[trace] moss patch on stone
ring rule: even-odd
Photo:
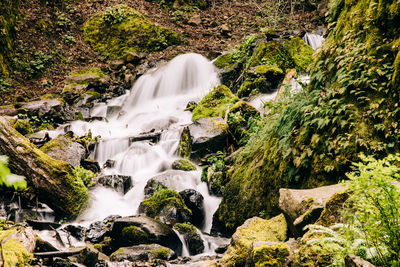
[[[179,222],[185,222],[189,221],[192,213],[187,207],[184,202],[180,194],[173,190],[163,189],[165,188],[160,188],[149,198],[142,201],[139,207],[139,212],[143,213],[152,218],[158,219],[162,216],[170,217],[169,216],[172,211],[177,214],[172,214],[170,215],[175,216],[178,218],[174,218]]]
[[[251,254],[253,243],[258,241],[281,242],[285,241],[287,232],[287,225],[283,214],[281,214],[269,220],[262,219],[258,217],[254,217],[246,221],[242,226],[238,227],[232,238],[231,243],[227,251],[221,260],[221,264],[224,266],[245,266],[246,262],[251,261]]]
[[[203,98],[198,104],[193,111],[192,116],[192,120],[195,121],[199,120],[201,118],[225,117],[225,113],[228,108],[238,101],[238,98],[231,92],[229,88],[223,85],[221,85],[216,87],[210,92],[205,96]]]
[[[179,160],[175,160],[172,164],[172,169],[179,170],[188,171],[192,171],[196,170],[196,168],[189,160],[183,159],[177,159]]]
[[[255,267],[272,266],[285,266],[286,258],[290,255],[289,249],[287,244],[283,243],[269,243],[261,244],[258,246],[253,247],[252,253],[253,261]]]
[[[102,55],[111,59],[119,58],[128,52],[150,52],[159,51],[171,45],[179,44],[182,38],[174,32],[163,27],[154,25],[151,21],[134,9],[124,4],[120,4],[112,7],[108,7],[104,12],[93,15],[85,24],[83,28],[85,41],[91,45],[94,49]]]
[[[29,119],[17,119],[13,126],[18,132],[25,136],[33,133],[33,130],[31,125]]]
[[[201,238],[197,231],[197,230],[192,224],[188,223],[176,223],[173,228],[183,235],[186,243],[187,243],[189,250],[189,251],[191,255],[195,255],[203,252],[204,248],[203,240]]]

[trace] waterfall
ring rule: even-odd
[[[198,54],[185,54],[175,58],[163,66],[150,70],[138,79],[128,94],[112,99],[106,103],[98,104],[91,110],[90,114],[108,118],[104,120],[99,120],[90,122],[76,121],[70,123],[68,129],[72,130],[76,135],[83,135],[90,130],[93,136],[101,135],[101,140],[90,157],[98,162],[101,166],[108,160],[114,161],[113,167],[104,169],[103,174],[117,174],[130,176],[134,187],[123,196],[109,188],[98,185],[90,190],[90,205],[78,218],[75,223],[87,226],[96,221],[100,221],[110,215],[128,216],[137,214],[138,207],[144,198],[144,188],[148,180],[156,176],[168,175],[167,181],[169,188],[178,192],[187,189],[193,189],[202,194],[205,217],[202,231],[209,233],[212,225],[212,217],[222,198],[209,195],[206,183],[200,181],[201,169],[197,166],[197,170],[188,172],[171,170],[171,163],[178,158],[176,154],[182,130],[185,126],[191,123],[191,113],[184,110],[188,102],[200,99],[220,82],[214,65],[204,57]],[[130,142],[131,138],[147,132],[160,132],[159,141],[154,143],[144,141]],[[50,136],[56,136],[64,131],[65,125],[50,133]],[[185,257],[189,255],[183,241]],[[207,252],[213,253],[208,245]]]
[[[305,43],[312,47],[313,50],[317,50],[320,46],[321,48],[322,43],[325,39],[320,35],[316,33],[306,33],[302,38]]]

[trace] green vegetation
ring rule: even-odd
[[[149,20],[133,8],[123,4],[107,8],[104,12],[93,15],[85,24],[83,29],[86,42],[90,44],[95,50],[105,57],[114,59],[122,57],[126,52],[150,52],[159,51],[171,45],[179,44],[182,38],[174,32],[163,27],[156,26]]]
[[[1,156],[0,154],[0,186],[4,186],[11,187],[18,191],[21,191],[27,188],[27,183],[24,178],[23,176],[16,175],[11,173],[11,172],[7,165],[8,165],[8,158],[5,156]]]
[[[87,187],[91,184],[92,180],[92,178],[96,176],[92,171],[88,170],[85,169],[81,167],[78,167],[74,169],[74,174],[76,177],[80,177],[80,178],[86,187]]]
[[[330,10],[330,26],[328,38],[311,65],[311,81],[309,87],[289,98],[281,100],[275,104],[271,113],[261,122],[257,131],[251,135],[247,144],[235,156],[229,180],[224,189],[223,200],[215,216],[226,231],[231,232],[247,218],[254,216],[265,210],[269,216],[278,213],[278,189],[282,187],[314,187],[336,182],[341,177],[350,170],[351,162],[357,162],[359,153],[372,154],[380,157],[399,150],[399,93],[393,78],[398,50],[397,41],[400,35],[399,29],[400,15],[391,11],[399,9],[399,3],[392,1],[378,5],[369,0],[346,2],[341,10]],[[252,58],[259,58],[256,51],[271,51],[267,55],[274,51],[283,51],[270,42],[255,47]],[[284,65],[293,66],[286,59]],[[269,62],[280,57],[270,57]],[[338,13],[337,18],[333,16],[334,11]]]
[[[217,195],[221,195],[224,189],[224,185],[226,184],[226,171],[227,169],[224,160],[225,154],[218,150],[216,154],[207,158],[207,164],[203,168],[201,177],[201,181],[206,182],[208,186],[210,193]]]
[[[272,266],[285,266],[286,258],[290,255],[289,249],[287,244],[283,243],[274,243],[270,244],[262,244],[264,245],[254,247],[252,253],[253,261],[255,267]]]
[[[181,234],[183,235],[186,242],[188,246],[190,254],[193,255],[198,254],[203,252],[204,248],[204,246],[203,241],[201,237],[198,233],[197,230],[192,224],[188,223],[177,223],[172,227],[176,230]]]
[[[299,253],[312,255],[316,252],[327,262],[343,263],[346,254],[355,254],[379,266],[398,266],[400,258],[400,250],[399,235],[400,227],[398,223],[400,219],[400,190],[399,181],[400,177],[398,164],[400,160],[400,155],[390,155],[380,160],[361,155],[361,162],[353,164],[355,170],[346,175],[350,180],[348,188],[349,196],[341,212],[345,220],[345,224],[334,224],[328,228],[320,225],[309,225],[310,230],[303,239],[303,244]],[[316,262],[316,259],[311,256],[309,260]]]
[[[188,171],[192,171],[196,170],[196,168],[189,160],[183,159],[178,159],[180,160],[175,160],[172,164],[172,169],[179,170]]]
[[[1,221],[0,222],[0,240],[1,246],[2,260],[3,266],[29,266],[29,261],[33,258],[33,254],[28,251],[20,240],[18,240],[18,235],[24,234],[25,229],[21,226],[17,226],[9,225]]]
[[[33,130],[30,122],[29,119],[17,119],[13,126],[15,129],[23,135],[33,134]]]
[[[194,109],[192,113],[192,120],[195,121],[199,120],[200,118],[225,117],[225,114],[228,108],[238,101],[238,98],[234,95],[232,93],[229,88],[223,85],[219,85],[210,92],[205,96],[203,98]]]

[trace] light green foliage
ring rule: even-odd
[[[74,174],[76,177],[80,177],[80,178],[86,187],[87,186],[91,183],[93,177],[95,177],[95,175],[92,171],[88,170],[85,169],[81,167],[78,167],[74,169]]]
[[[224,189],[224,185],[226,184],[226,171],[227,169],[224,160],[225,155],[222,151],[217,151],[217,153],[207,158],[207,164],[203,168],[201,177],[201,181],[206,182],[208,185],[209,191],[213,194],[217,195],[221,195]]]
[[[123,4],[111,7],[108,7],[105,12],[93,15],[85,24],[83,28],[85,41],[91,45],[94,49],[105,57],[114,58],[122,57],[126,52],[150,52],[159,51],[171,45],[179,44],[182,38],[174,32],[163,27],[157,26],[133,8]]]
[[[238,101],[238,98],[234,95],[232,93],[229,88],[223,85],[221,85],[216,87],[210,92],[205,96],[203,98],[198,104],[195,108],[192,113],[192,120],[195,121],[199,120],[200,118],[217,117],[225,117],[225,113],[228,108]]]
[[[239,101],[231,108],[228,117],[228,122],[229,130],[234,137],[238,145],[245,145],[249,138],[249,134],[255,131],[258,126],[258,123],[260,119],[260,114],[256,108],[244,101]]]
[[[8,165],[8,158],[5,156],[0,156],[0,186],[4,186],[11,187],[18,191],[21,191],[27,188],[27,184],[24,177],[13,174],[12,174],[7,165]]]
[[[187,171],[192,171],[196,170],[196,167],[188,160],[184,159],[180,159],[175,161],[172,163],[172,169]]]

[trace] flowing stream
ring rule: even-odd
[[[107,103],[97,104],[91,111],[91,117],[102,117],[106,119],[91,122],[75,121],[49,133],[54,138],[68,129],[73,131],[78,136],[82,136],[90,130],[93,136],[101,136],[101,140],[91,157],[102,165],[108,160],[115,160],[114,168],[107,168],[103,170],[103,174],[118,174],[131,176],[133,188],[123,196],[112,189],[98,185],[90,191],[90,207],[85,210],[75,223],[87,227],[93,222],[102,220],[109,215],[115,215],[128,216],[137,214],[137,210],[144,197],[144,187],[149,179],[162,174],[169,169],[173,161],[178,158],[176,154],[183,127],[192,123],[190,111],[183,111],[189,101],[200,99],[215,86],[220,83],[214,65],[203,56],[196,54],[185,54],[175,58],[165,65],[149,71],[138,79],[130,92],[120,97],[111,100]],[[201,231],[209,234],[212,224],[212,216],[222,199],[209,194],[206,183],[200,181],[201,169],[197,166],[197,170],[189,172],[177,171],[168,176],[168,188],[179,191],[186,189],[194,189],[202,194],[204,198],[205,221]],[[155,144],[146,141],[134,142],[130,143],[129,138],[150,131],[161,131],[160,141]],[[202,234],[206,249],[205,253],[209,253],[215,248],[214,239]],[[183,247],[184,256],[188,256],[187,248]],[[47,233],[42,233],[43,238],[48,239]]]

